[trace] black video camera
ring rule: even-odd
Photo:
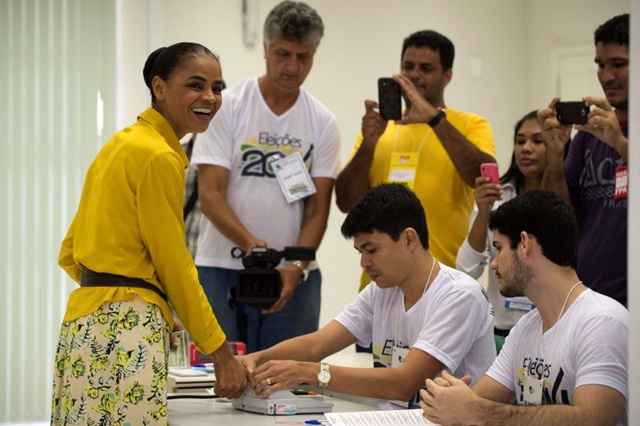
[[[247,255],[240,249],[231,254],[236,258],[242,257],[242,262],[245,269],[240,271],[237,286],[233,288],[231,294],[233,302],[247,304],[262,309],[270,308],[279,298],[282,290],[282,283],[279,271],[275,269],[283,259],[292,260],[311,261],[315,260],[315,249],[304,247],[286,247],[281,251],[270,248],[256,247]]]

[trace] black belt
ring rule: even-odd
[[[168,301],[167,296],[158,287],[139,278],[128,277],[114,274],[98,272],[93,271],[81,265],[80,267],[81,273],[80,283],[81,287],[134,287],[147,289],[153,291],[166,301]]]

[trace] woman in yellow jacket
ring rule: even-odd
[[[52,404],[52,424],[167,424],[166,384],[168,351],[173,308],[202,353],[213,353],[217,381],[216,392],[223,396],[237,397],[247,385],[245,368],[233,357],[200,284],[194,264],[185,244],[182,206],[184,186],[184,172],[188,162],[178,140],[187,133],[204,131],[220,106],[224,83],[218,58],[205,47],[194,43],[180,43],[153,51],[144,65],[144,79],[151,92],[152,106],[141,114],[136,123],[116,133],[102,148],[87,172],[79,207],[61,247],[58,263],[80,287],[71,293],[62,325],[55,359]]]

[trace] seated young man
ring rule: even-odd
[[[388,400],[403,401],[405,405],[413,401],[426,378],[433,378],[444,369],[470,376],[475,383],[496,358],[489,304],[480,285],[467,275],[437,262],[428,252],[428,230],[422,205],[413,192],[399,184],[385,184],[370,190],[348,215],[341,229],[345,237],[354,239],[354,246],[361,256],[361,264],[375,283],[361,292],[355,302],[347,307],[338,317],[316,332],[287,340],[266,350],[254,353],[242,358],[251,374],[253,387],[259,395],[266,396],[277,390],[288,389],[304,383],[338,392]],[[373,345],[374,366],[388,368],[347,368],[318,361],[356,342],[363,346]]]
[[[445,373],[435,381],[427,380],[427,391],[421,391],[421,405],[428,419],[443,426],[452,425],[614,425],[624,420],[627,389],[627,355],[628,311],[613,299],[591,290],[579,278],[574,270],[578,229],[572,208],[558,196],[550,192],[534,191],[522,195],[502,205],[490,218],[490,229],[494,231],[494,245],[499,253],[491,265],[499,279],[501,291],[505,297],[526,296],[538,307],[521,318],[510,333],[500,354],[486,375],[471,390],[465,382]]]

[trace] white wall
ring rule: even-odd
[[[316,55],[314,68],[304,86],[324,102],[337,116],[343,140],[341,158],[347,160],[360,125],[365,97],[376,99],[376,78],[398,72],[402,39],[413,31],[431,28],[448,35],[456,45],[457,55],[454,66],[454,77],[446,93],[447,104],[487,116],[493,124],[503,166],[510,155],[512,125],[523,112],[527,101],[522,88],[526,79],[526,56],[522,48],[526,43],[524,6],[522,1],[493,0],[480,2],[449,1],[444,8],[442,2],[418,0],[404,1],[389,9],[387,2],[359,0],[349,1],[309,1],[321,14],[326,26],[326,34]],[[252,2],[260,7],[256,21],[260,36],[256,48],[248,49],[243,46],[241,36],[241,2],[190,0],[178,2],[167,0],[148,1],[124,2],[126,20],[120,32],[124,40],[133,40],[133,45],[125,44],[130,67],[126,74],[120,76],[122,99],[126,99],[126,112],[121,118],[123,124],[134,119],[136,113],[148,104],[140,69],[150,48],[186,40],[199,41],[220,54],[225,78],[231,86],[243,79],[261,74],[264,70],[261,41],[261,30],[266,14],[278,1],[266,0]],[[331,319],[343,306],[354,298],[359,278],[358,258],[350,242],[344,240],[338,231],[344,217],[334,206],[324,242],[318,254],[324,276],[324,286],[321,323]],[[146,24],[156,43],[144,46],[145,35],[143,29]],[[150,10],[157,22],[139,18],[140,10]]]
[[[116,94],[116,106],[117,129],[122,128],[132,123],[136,118],[150,103],[149,92],[144,83],[142,76],[142,71],[146,57],[151,50],[151,32],[149,22],[150,0],[116,0],[116,79],[117,83]]]

